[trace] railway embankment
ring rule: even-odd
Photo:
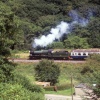
[[[33,63],[41,61],[42,60],[30,60],[22,58],[16,59],[12,58],[14,59],[9,59],[9,61],[15,62],[18,63],[16,62],[22,63],[20,62],[29,63]],[[83,60],[54,60],[54,62],[61,63],[61,62],[68,63],[85,63],[87,61]]]

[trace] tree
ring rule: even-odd
[[[63,42],[53,42],[53,43],[48,45],[48,48],[56,49],[60,49],[64,48]]]
[[[14,69],[15,65],[16,64],[14,64],[10,62],[9,62],[7,58],[10,56],[11,56],[11,48],[18,40],[19,36],[18,32],[19,33],[18,23],[17,25],[14,14],[11,10],[10,7],[6,6],[4,3],[0,2],[1,6],[0,4],[0,73],[1,71],[0,76],[0,81],[2,82],[6,82],[12,79],[13,73],[12,73]]]
[[[1,6],[0,7],[0,48],[2,48],[0,51],[0,55],[5,56],[9,56],[10,54],[10,49],[14,44],[19,43],[19,39],[23,38],[21,37],[22,35],[20,31],[19,32],[19,28],[20,30],[18,22],[19,21],[12,11],[11,11],[10,7],[6,6],[4,3],[0,2]]]
[[[100,48],[100,27],[99,29],[100,23],[100,18],[96,18],[98,19],[94,19],[89,23],[88,28],[88,30],[90,34],[88,41],[91,46],[91,47],[96,48]]]
[[[65,47],[68,48],[88,48],[89,46],[87,42],[87,39],[85,38],[81,38],[77,36],[72,36],[70,37],[64,41],[65,43]]]
[[[51,82],[51,85],[53,85],[58,82],[58,79],[60,74],[60,70],[58,66],[52,61],[48,60],[43,60],[38,63],[40,64],[37,64],[36,68],[35,66],[35,76],[36,80],[40,81]]]
[[[100,97],[100,55],[96,54],[95,55],[91,55],[87,60],[87,63],[84,65],[83,66],[81,72],[81,76],[82,74],[81,80],[86,83],[89,83],[92,87],[94,91],[95,94],[99,97]],[[96,84],[96,86],[94,89],[93,86],[91,85]]]

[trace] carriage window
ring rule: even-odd
[[[73,55],[74,55],[74,53],[70,54]]]
[[[81,55],[81,53],[78,53],[78,55]]]
[[[83,53],[83,55],[86,55],[86,53]]]
[[[77,53],[74,54],[77,55]]]

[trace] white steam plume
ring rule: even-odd
[[[48,34],[47,36],[44,35],[39,39],[36,38],[34,41],[33,47],[40,46],[45,47],[43,46],[47,46],[47,45],[52,43],[55,39],[58,39],[59,40],[63,35],[65,32],[67,34],[69,31],[69,24],[65,22],[62,21],[61,23],[54,28],[52,28],[50,32],[52,34]]]
[[[72,10],[70,13],[70,15],[73,19],[73,21],[69,23],[63,21],[58,25],[54,28],[51,28],[50,32],[51,33],[46,36],[44,35],[40,37],[42,38],[35,38],[33,44],[33,46],[34,48],[38,46],[44,47],[48,45],[49,44],[51,44],[55,39],[59,39],[58,40],[65,34],[67,34],[71,32],[71,30],[73,27],[74,26],[77,24],[81,25],[82,26],[86,26],[88,23],[88,19],[83,18],[78,15],[76,11]]]

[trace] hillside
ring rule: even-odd
[[[34,45],[33,43],[33,47],[42,47],[40,46],[47,48],[100,48],[100,27],[99,29],[100,23],[100,4],[99,0],[73,0],[28,0],[1,0],[0,3],[2,10],[1,8],[0,13],[3,17],[3,13],[1,12],[7,12],[9,15],[11,11],[13,15],[16,20],[19,31],[19,33],[16,33],[18,37],[16,37],[16,43],[13,43],[12,49],[27,49],[25,50],[32,48],[32,44],[35,39],[35,43]],[[57,27],[55,26],[60,25],[61,30],[57,30],[62,32],[55,34],[55,32],[50,32],[51,30],[51,28],[56,29]],[[44,35],[49,37],[48,34],[52,34],[54,33],[55,35],[55,37],[54,39],[54,35],[51,36],[53,36],[52,39],[51,38],[42,38],[46,41],[41,40],[40,42],[40,38],[43,34]],[[67,25],[65,29],[65,31],[63,31],[63,24],[61,24],[61,21],[63,21],[65,25]],[[78,22],[76,23],[78,24],[73,24],[74,21]],[[0,20],[1,23],[3,21],[1,20]],[[36,41],[35,37],[36,38],[38,39]],[[52,40],[52,41],[53,42],[49,41],[50,40]],[[48,43],[48,44],[45,43],[49,42]],[[41,43],[36,43],[39,42]],[[9,11],[8,9],[9,7]]]

